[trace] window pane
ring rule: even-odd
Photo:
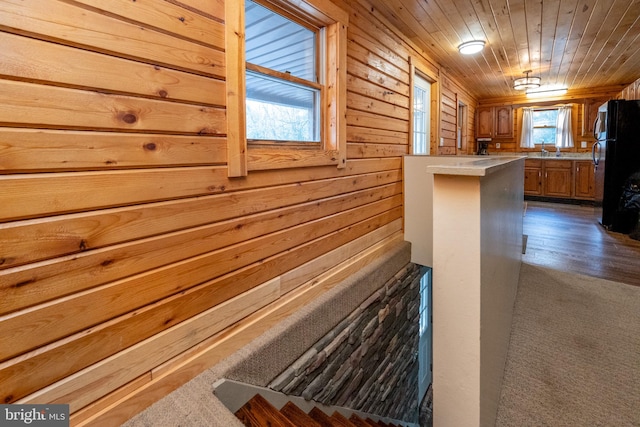
[[[295,76],[309,81],[316,82],[316,33],[250,0],[246,0],[245,7],[246,14],[245,18],[246,38],[246,58],[247,62],[285,73],[290,73]]]
[[[558,113],[558,109],[550,109],[546,110],[534,110],[533,117],[534,127],[548,126],[555,127]]]
[[[555,144],[556,129],[555,128],[534,128],[533,133],[533,138],[534,144],[541,144],[543,143],[552,145]]]
[[[545,109],[543,110],[534,110],[533,115],[533,138],[534,144],[547,144],[554,145],[556,136],[556,125],[558,110],[556,109]]]
[[[427,92],[420,87],[416,86],[414,88],[414,124],[413,147],[413,154],[427,154],[427,135],[426,122]]]
[[[247,138],[265,140],[319,142],[319,119],[317,115],[320,91],[252,72],[247,72],[246,79],[247,98],[246,103],[246,118]]]

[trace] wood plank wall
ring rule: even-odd
[[[426,55],[418,52],[363,1],[337,3],[351,14],[348,32],[348,167],[318,167],[250,172],[246,178],[228,179],[226,164],[224,1],[191,0],[145,2],[84,0],[8,0],[0,3],[0,291],[0,390],[3,403],[70,403],[73,425],[117,425],[236,349],[322,290],[311,287],[308,281],[337,270],[345,259],[358,256],[362,259],[332,276],[336,280],[384,251],[385,246],[402,237],[402,155],[409,152],[409,57],[428,64],[436,83],[447,76]],[[451,117],[450,105],[464,89],[449,80],[441,108]],[[306,297],[288,297],[308,285]]]
[[[620,97],[621,99],[632,100],[640,99],[640,78],[634,82],[630,84],[623,89]]]

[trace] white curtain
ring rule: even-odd
[[[522,129],[520,143],[520,147],[525,148],[534,148],[535,146],[533,139],[533,108],[529,107],[524,107],[523,109]]]
[[[571,114],[572,108],[570,105],[567,105],[559,107],[558,112],[556,126],[556,141],[555,146],[561,148],[569,148],[574,146],[572,133],[571,118]]]

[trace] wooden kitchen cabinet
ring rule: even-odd
[[[594,200],[595,196],[595,182],[594,167],[592,161],[575,161],[575,173],[574,177],[575,187],[575,198],[579,199]]]
[[[513,138],[513,110],[511,106],[500,106],[498,107],[478,107],[476,110],[476,137],[481,138]]]
[[[527,159],[525,160],[524,175],[524,194],[529,195],[542,196],[542,164],[541,160]]]
[[[481,138],[489,138],[493,137],[494,107],[480,107],[476,109],[476,137]]]
[[[571,198],[572,194],[573,173],[572,162],[565,160],[544,160],[544,167],[543,195],[553,197]]]
[[[509,138],[513,137],[513,110],[511,106],[503,106],[499,107],[495,107],[494,110],[495,123],[494,130],[494,138]]]
[[[526,159],[524,170],[524,194],[530,196],[540,196],[552,198],[594,200],[595,196],[595,178],[592,161],[588,160],[579,160],[546,158],[544,159]]]

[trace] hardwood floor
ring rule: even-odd
[[[586,206],[527,201],[527,208],[523,226],[524,232],[528,237],[526,251],[522,258],[524,262],[549,268],[577,273],[640,286],[640,241],[631,239],[628,235],[606,231],[598,222],[597,210],[593,207]]]

